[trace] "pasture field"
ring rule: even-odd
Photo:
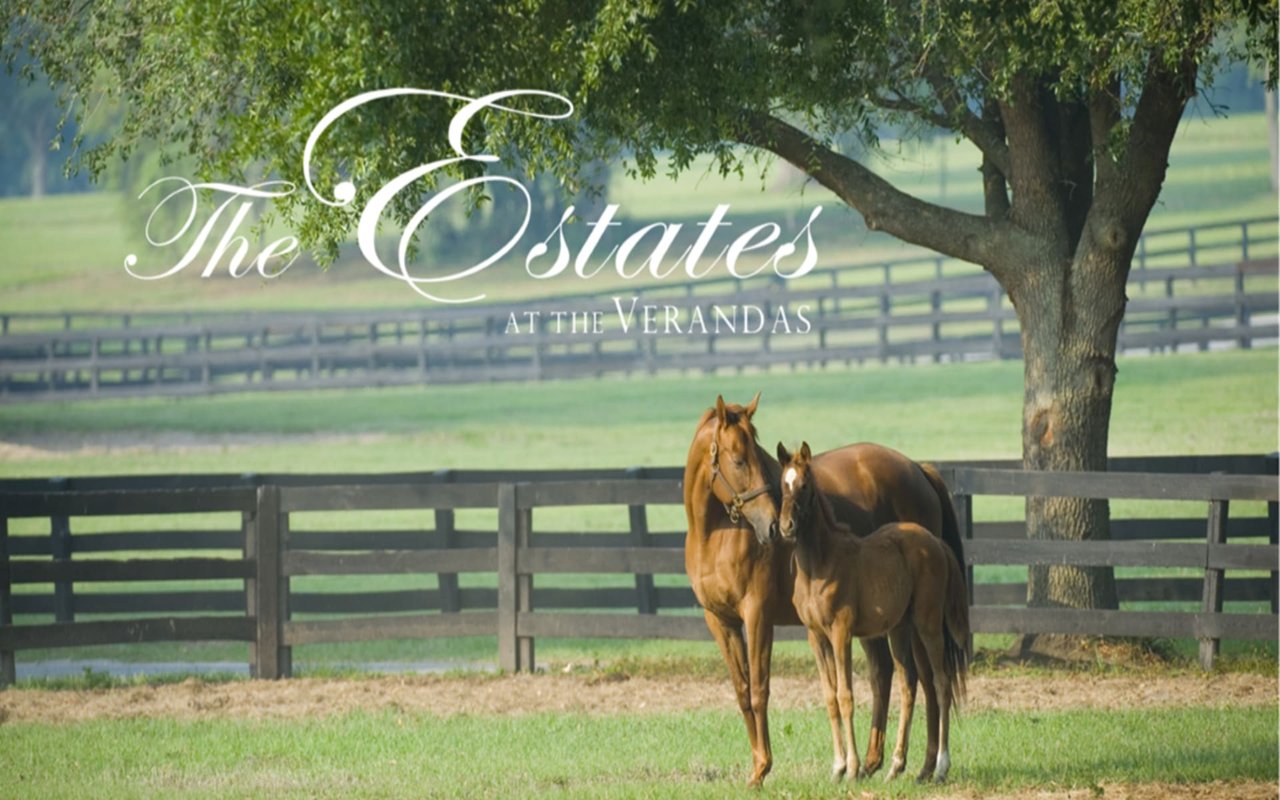
[[[1020,451],[1020,362],[904,367],[884,367],[716,376],[695,375],[545,384],[436,387],[0,406],[0,473],[3,477],[182,473],[428,471],[444,468],[543,468],[667,466],[682,464],[696,419],[718,393],[743,403],[758,389],[764,393],[757,421],[763,445],[806,438],[819,450],[858,439],[878,441],[923,459],[1015,458]],[[1274,349],[1121,359],[1110,447],[1114,455],[1266,453],[1277,447],[1277,363]],[[492,638],[302,646],[294,653],[303,674],[340,670],[359,662],[440,661],[459,664],[492,663],[496,651]],[[707,643],[539,639],[539,662],[556,664],[667,658],[719,675],[718,657]],[[21,659],[100,658],[141,661],[245,661],[244,645],[157,644],[26,653]],[[298,591],[354,591],[435,588],[434,576],[345,576],[296,579]],[[626,530],[625,508],[540,509],[534,525],[559,530]],[[296,525],[312,529],[407,528],[431,523],[418,512],[300,515]],[[208,515],[127,519],[133,529],[236,527],[235,519]],[[1114,516],[1202,516],[1199,504],[1114,502]],[[980,497],[974,504],[977,519],[1012,519],[1023,511],[1019,500]],[[652,508],[649,521],[654,532],[684,530],[683,510],[673,506]],[[807,645],[781,643],[778,656],[782,669],[809,670]],[[1225,655],[1274,662],[1275,646],[1226,642]],[[545,579],[564,586],[629,585],[627,576],[569,576]],[[1018,582],[1026,575],[1016,567],[983,567],[977,580]],[[492,512],[459,512],[459,527],[494,527]],[[76,520],[76,535],[120,525],[120,521]],[[48,522],[14,521],[14,534],[47,531]],[[463,586],[492,586],[489,576],[463,575]],[[76,591],[124,590],[128,586],[81,584]],[[1009,637],[982,637],[979,647],[1003,647]],[[659,585],[685,586],[684,576],[658,576]],[[236,582],[209,583],[204,589],[236,589]],[[1232,514],[1258,513],[1260,509],[1239,503]],[[1192,656],[1195,643],[1181,642],[1178,654]],[[1146,574],[1122,568],[1120,575]]]
[[[222,684],[188,681],[180,685],[66,694],[17,689],[1,694],[0,792],[26,798],[171,796],[186,797],[546,797],[550,798],[741,797],[747,764],[746,740],[726,682],[663,681],[596,674],[588,676],[530,676]],[[829,780],[829,733],[816,681],[780,680],[771,715],[775,766],[762,797],[816,797],[1271,797],[1277,772],[1277,715],[1274,687],[1264,679],[1227,681],[1218,696],[1213,682],[1197,677],[1146,679],[1163,687],[1154,695],[1137,680],[1080,680],[1042,675],[979,677],[970,688],[971,705],[952,723],[952,779],[946,787],[917,786],[906,776],[887,786],[878,778],[834,787]],[[908,777],[923,760],[923,723],[913,725]],[[858,697],[858,734],[867,731],[866,698]],[[1122,691],[1134,702],[1115,702]]]

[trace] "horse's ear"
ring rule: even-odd
[[[800,455],[803,460],[807,462],[811,460],[812,456],[810,447],[807,441],[803,441],[801,446]]]
[[[727,409],[722,395],[718,395],[716,402],[716,415],[721,425],[725,425],[727,417]]]
[[[745,409],[745,416],[749,419],[752,417],[757,409],[761,394],[758,390],[755,396]]]
[[[783,443],[779,440],[776,450],[779,463],[784,467],[791,461],[791,455],[787,450]]]

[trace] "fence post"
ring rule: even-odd
[[[1202,603],[1202,614],[1220,614],[1223,609],[1223,591],[1224,569],[1208,567],[1208,555],[1214,545],[1224,544],[1227,539],[1228,500],[1212,500],[1209,505],[1206,538],[1206,564]],[[1220,640],[1215,638],[1208,639],[1202,638],[1199,645],[1199,659],[1201,667],[1207,671],[1212,669],[1215,659],[1220,649]]]
[[[51,555],[54,563],[66,563],[72,560],[73,545],[69,518],[65,515],[55,515],[50,518],[51,528]],[[74,584],[69,580],[59,580],[54,582],[54,616],[56,622],[74,622]],[[53,491],[58,492],[67,490],[67,480],[63,478],[55,478],[50,481]]]
[[[951,495],[959,533],[963,542],[967,544],[973,540],[972,495],[956,493]],[[974,567],[967,562],[960,564],[965,576],[968,606],[973,607],[975,598]],[[970,630],[966,647],[969,652],[973,653],[973,634]]]
[[[520,613],[531,610],[531,578],[519,572],[518,553],[520,548],[528,545],[528,512],[518,507],[519,486],[515,484],[500,484],[498,488],[498,506],[499,520],[498,543],[498,631],[499,668],[507,672],[532,671],[534,651],[532,638],[519,636],[518,619]]]
[[[253,647],[253,677],[260,679],[277,679],[286,676],[290,666],[288,653],[283,645],[282,628],[283,599],[288,594],[283,585],[281,557],[282,533],[279,486],[265,485],[258,487],[254,529],[255,587],[252,599],[252,609],[256,622],[256,632]]]
[[[460,594],[457,573],[437,573],[437,582],[441,611],[447,613],[455,613],[461,610]],[[434,510],[435,528],[442,548],[449,549],[455,547],[456,531],[455,512],[451,509],[442,509],[438,508]],[[434,474],[439,483],[451,483],[453,479],[453,471],[449,469],[441,469]]]
[[[631,546],[645,548],[650,547],[650,534],[647,521],[647,507],[643,504],[629,505],[629,536]],[[653,575],[636,573],[635,578],[637,597],[637,611],[641,614],[655,614],[657,610],[656,594]],[[641,467],[631,467],[626,470],[628,477],[639,480],[645,478],[645,469]]]
[[[1280,544],[1280,503],[1271,500],[1268,504],[1268,541],[1270,545]],[[1280,588],[1280,572],[1273,570],[1270,574],[1270,582],[1268,588],[1270,599],[1270,610],[1272,614],[1277,614],[1280,609],[1280,599],[1277,595]],[[1280,461],[1280,453],[1271,453],[1265,459],[1267,465],[1266,474],[1277,475],[1277,461]]]
[[[9,545],[8,544],[8,519],[0,516],[0,629],[11,627],[13,623]],[[15,652],[11,650],[0,650],[0,689],[13,684],[16,680],[16,671]]]
[[[1234,282],[1235,324],[1240,334],[1236,344],[1242,349],[1251,349],[1252,339],[1246,330],[1250,323],[1250,316],[1246,305],[1245,290],[1245,277],[1244,262],[1237,265]]]

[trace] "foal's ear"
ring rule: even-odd
[[[812,456],[810,447],[806,440],[801,444],[800,457],[806,462],[811,460]]]
[[[792,456],[787,450],[782,442],[779,440],[776,450],[779,463],[785,467],[790,461]]]
[[[716,415],[721,425],[726,424],[727,413],[727,409],[722,395],[718,395],[716,402]]]
[[[749,420],[754,414],[757,409],[761,394],[758,390],[751,402],[746,406],[744,413]]]

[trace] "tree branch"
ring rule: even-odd
[[[956,131],[973,143],[982,152],[984,159],[991,162],[1003,175],[1008,176],[1010,170],[1009,151],[1000,128],[989,120],[972,113],[954,91],[948,94],[931,80],[930,84],[942,108],[942,114],[918,101],[909,99],[900,93],[895,97],[877,95],[871,98],[871,102],[881,108],[912,114],[939,128]]]
[[[1069,237],[1063,224],[1064,211],[1060,189],[1062,178],[1058,156],[1058,148],[1050,132],[1044,94],[1040,80],[1027,75],[1019,75],[1012,79],[1010,98],[1000,101],[1000,112],[1009,145],[1012,172],[1008,177],[1012,191],[1011,220],[1020,227],[1056,245],[1065,257],[1068,252]]]
[[[1107,83],[1105,87],[1090,94],[1088,106],[1090,129],[1096,173],[1095,192],[1100,192],[1120,178],[1118,166],[1110,145],[1112,132],[1121,119],[1120,102],[1120,81],[1118,75],[1114,75]]]
[[[883,230],[900,239],[961,259],[982,265],[994,273],[1004,265],[997,263],[997,256],[1009,254],[1008,237],[1015,231],[1003,221],[965,213],[926,202],[899,190],[858,162],[834,152],[801,130],[771,115],[755,112],[744,112],[737,138],[744,144],[769,150],[809,174],[862,214],[870,230]]]
[[[1011,176],[1012,167],[1008,145],[1005,140],[1003,130],[999,123],[987,117],[974,114],[955,85],[933,68],[926,68],[925,77],[942,108],[958,127],[959,132],[976,145],[983,154],[984,160],[989,162],[1007,178]]]

